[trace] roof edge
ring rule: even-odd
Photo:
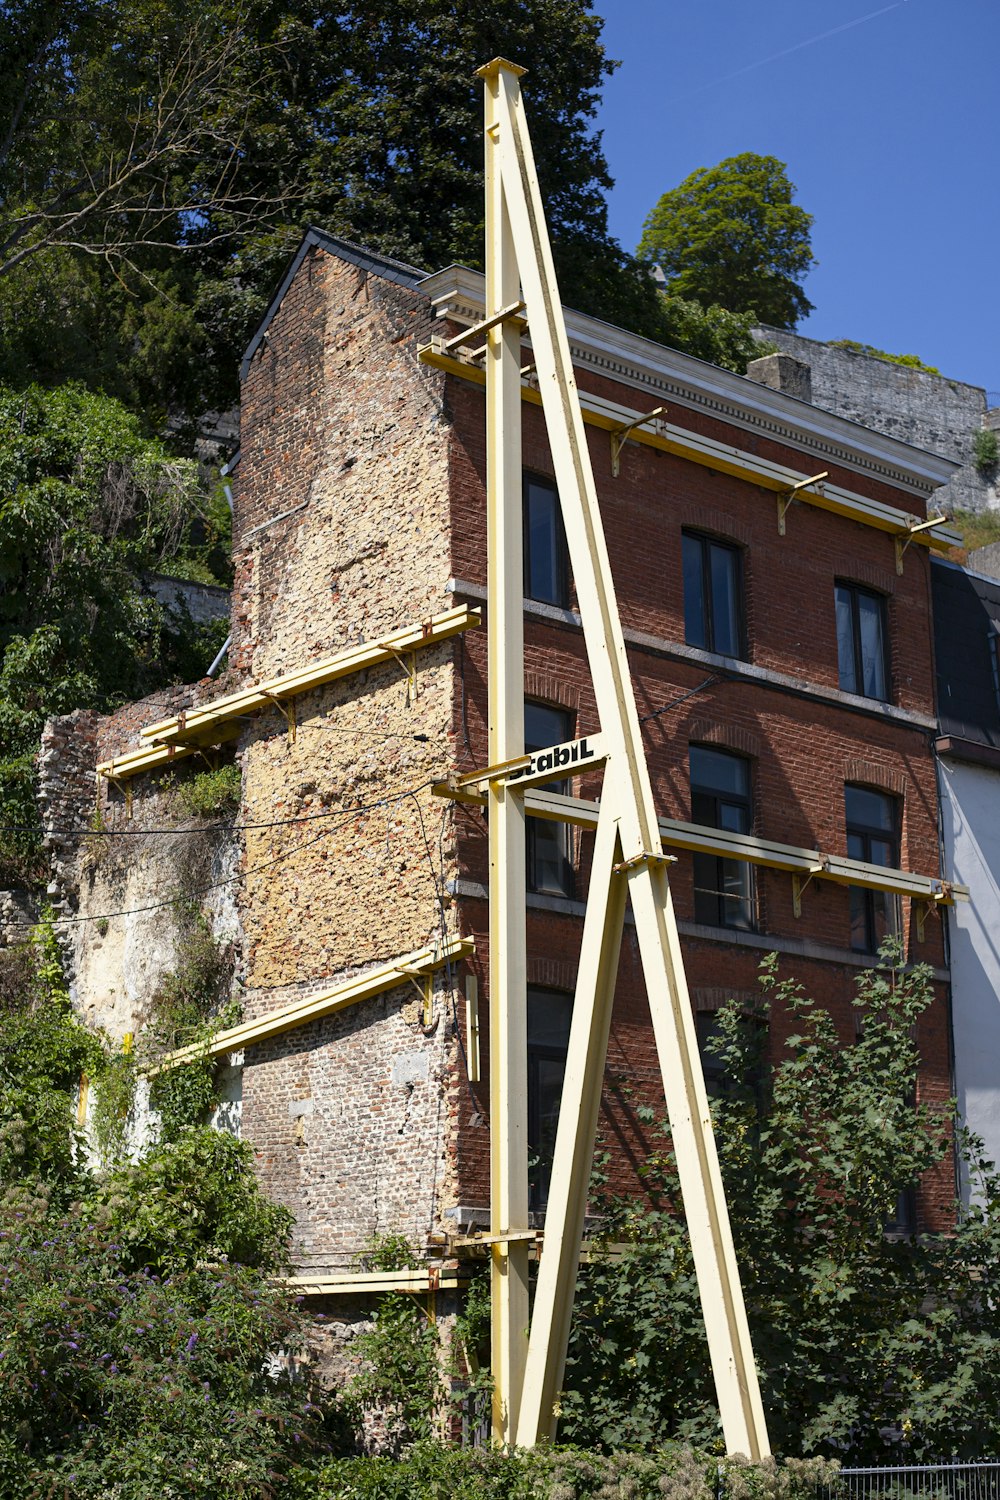
[[[596,371],[613,376],[627,370],[627,379],[652,391],[663,391],[663,399],[685,401],[712,410],[724,420],[759,427],[782,441],[807,446],[817,438],[842,450],[836,460],[854,468],[865,468],[899,486],[901,478],[926,502],[935,488],[947,482],[960,467],[957,462],[894,438],[726,369],[573,309],[564,308],[570,343]],[[455,264],[428,275],[422,287],[439,309],[462,322],[482,315],[485,281],[483,273]],[[752,420],[739,420],[739,409]]]
[[[246,349],[240,368],[241,383],[246,377],[251,361],[265,339],[268,329],[301,265],[311,249],[319,248],[386,280],[415,290],[427,277],[427,272],[342,239],[311,225],[305,233]]]

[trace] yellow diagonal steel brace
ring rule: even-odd
[[[579,401],[518,82],[519,71],[499,59],[487,69],[487,89],[498,105],[493,135],[507,214],[519,253],[518,270],[532,336],[532,346],[607,760],[600,815],[616,824],[617,852],[633,907],[725,1439],[728,1449],[756,1459],[769,1453],[768,1440],[679,945],[635,701]],[[572,1283],[560,1280],[557,1255],[547,1265],[543,1254],[531,1328],[527,1368],[515,1431],[518,1444],[532,1444],[554,1428],[553,1397],[563,1362],[572,1301]],[[555,1210],[550,1201],[546,1226],[570,1244],[581,1239],[586,1194],[564,1185]],[[603,945],[592,943],[579,972],[578,993],[597,997],[606,981],[606,953],[615,915],[608,886]],[[561,1111],[556,1151],[564,1173],[585,1176],[590,1153],[582,1144],[579,1122]],[[585,1067],[596,1072],[598,1059],[591,1048]]]

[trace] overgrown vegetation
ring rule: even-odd
[[[340,1459],[323,1467],[317,1476],[302,1477],[294,1491],[296,1500],[449,1500],[456,1495],[465,1500],[634,1500],[780,1500],[813,1500],[818,1488],[834,1481],[839,1465],[823,1460],[793,1460],[749,1465],[736,1459],[720,1460],[681,1444],[668,1443],[650,1455],[630,1452],[607,1454],[564,1446],[502,1452],[486,1448],[460,1450],[427,1441],[414,1447],[401,1462],[381,1457]]]
[[[194,905],[177,911],[181,929],[172,971],[164,977],[152,999],[139,1040],[140,1055],[146,1067],[159,1061],[165,1054],[183,1047],[204,1045],[206,1051],[183,1066],[156,1074],[151,1085],[150,1102],[159,1117],[160,1139],[175,1142],[186,1128],[204,1124],[217,1099],[216,1086],[217,1063],[208,1053],[206,1046],[215,1032],[237,1022],[240,1014],[239,1004],[230,997],[231,963],[212,935],[206,916]]]
[[[353,1345],[363,1364],[348,1386],[348,1400],[361,1411],[377,1411],[384,1428],[386,1444],[397,1452],[431,1436],[442,1395],[442,1374],[438,1333],[420,1300],[410,1294],[389,1291],[380,1296],[372,1317],[372,1327],[357,1338]],[[405,1237],[392,1234],[376,1237],[360,1259],[362,1270],[393,1271],[416,1266],[419,1259]]]
[[[777,972],[772,958],[762,967],[762,999],[795,1023],[772,1072],[764,1064],[765,1019],[730,1008],[720,1012],[715,1050],[728,1082],[712,1109],[770,1433],[777,1450],[787,1454],[824,1452],[848,1461],[886,1462],[891,1452],[910,1461],[990,1455],[1000,1447],[1000,1308],[984,1291],[1000,1281],[1000,1179],[973,1140],[960,1135],[958,1143],[973,1185],[974,1205],[959,1212],[954,1233],[885,1232],[906,1193],[929,1172],[950,1181],[955,1107],[921,1101],[916,1036],[933,997],[926,968],[904,971],[887,955],[883,966],[860,977],[855,1001],[861,1036],[845,1047],[828,1012]],[[720,1432],[673,1156],[668,1141],[644,1169],[652,1203],[606,1201],[606,1235],[632,1245],[624,1259],[583,1269],[562,1404],[561,1436],[585,1445],[651,1447],[668,1435],[714,1447]]]
[[[1000,541],[1000,510],[986,510],[979,512],[956,510],[954,514],[954,523],[962,534],[962,546],[950,549],[949,556],[953,560],[964,564],[968,559],[968,554],[977,548]]]
[[[994,476],[1000,459],[1000,445],[996,431],[991,428],[979,428],[973,434],[972,443],[974,465],[981,475],[987,477]]]
[[[295,1302],[269,1276],[285,1264],[291,1214],[266,1200],[256,1182],[248,1145],[199,1125],[180,1126],[174,1139],[151,1144],[134,1164],[116,1149],[105,1164],[90,1161],[73,1123],[81,1074],[101,1081],[117,1059],[105,1039],[82,1026],[73,1013],[51,922],[45,922],[33,944],[0,953],[0,1349],[0,1498],[18,1500],[35,1493],[65,1493],[88,1500],[115,1493],[127,1500],[159,1500],[164,1495],[235,1497],[272,1494],[309,1453],[329,1452],[324,1413],[312,1400],[309,1382],[280,1373],[303,1347],[306,1323]],[[203,973],[207,963],[190,958],[189,968]],[[114,1095],[121,1108],[128,1089]]]
[[[37,385],[0,385],[0,818],[0,881],[31,885],[42,878],[33,760],[45,717],[86,707],[107,710],[170,681],[199,678],[226,633],[224,620],[200,627],[165,610],[144,587],[143,575],[188,556],[205,568],[211,556],[222,566],[228,551],[228,533],[211,546],[205,539],[212,527],[222,524],[218,501],[196,463],[172,457],[164,445],[145,436],[141,419],[117,402],[74,384],[48,391]]]
[[[941,375],[940,370],[923,362],[919,357],[913,354],[893,354],[870,344],[848,339],[828,340],[829,347],[842,349],[850,353],[872,357],[883,361],[934,375]]]
[[[219,816],[233,811],[238,807],[241,795],[242,779],[240,767],[235,764],[226,764],[217,768],[199,772],[189,779],[178,783],[177,796],[185,810],[192,815],[206,818]]]

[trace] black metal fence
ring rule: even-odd
[[[1000,1460],[986,1462],[841,1469],[835,1484],[819,1492],[819,1500],[1000,1500]]]

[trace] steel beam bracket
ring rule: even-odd
[[[661,405],[650,412],[623,425],[612,429],[609,434],[611,453],[611,472],[613,477],[618,477],[620,473],[620,459],[622,450],[630,434],[636,429],[666,414],[667,406]]]
[[[417,660],[415,650],[403,653],[382,641],[380,644],[396,661],[406,675],[407,683],[407,706],[412,706],[418,695],[417,668]]]
[[[296,737],[296,720],[295,701],[291,697],[287,701],[271,694],[265,694],[269,702],[275,707],[285,720],[289,745],[295,743]]]
[[[829,471],[824,471],[814,476],[800,481],[777,494],[778,534],[784,536],[786,533],[786,515],[789,508],[801,490],[813,487],[829,477]]]
[[[810,869],[804,879],[798,873],[793,873],[791,877],[793,910],[794,918],[801,918],[802,912],[801,898],[808,885],[819,875],[823,872],[825,867],[824,863],[820,863]]]
[[[905,532],[894,536],[894,548],[896,569],[897,575],[902,576],[904,569],[904,560],[905,552],[918,535],[931,529],[940,524],[946,524],[953,519],[949,513],[928,518],[924,521],[910,524]]]
[[[518,300],[507,305],[491,316],[463,330],[457,335],[444,341],[441,346],[441,352],[447,354],[458,348],[468,341],[488,332],[498,325],[509,321],[517,323],[523,331],[527,326],[527,320],[521,316],[525,310],[525,302]]]
[[[641,851],[629,858],[616,863],[612,867],[614,874],[627,874],[636,869],[642,867],[654,868],[667,866],[678,862],[676,856],[648,851]]]

